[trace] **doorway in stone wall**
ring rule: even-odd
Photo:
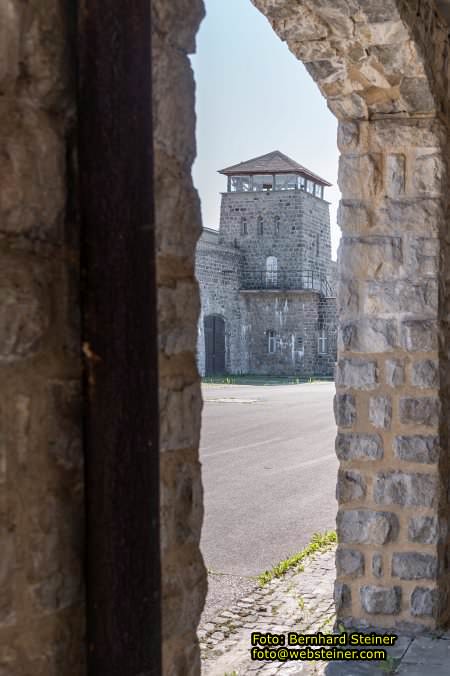
[[[225,322],[224,318],[218,315],[207,315],[204,319],[205,360],[205,376],[219,376],[225,374]]]
[[[226,612],[254,589],[256,577],[306,547],[316,532],[328,534],[335,530],[337,460],[334,452],[333,377],[336,344],[335,295],[335,262],[339,231],[335,222],[339,192],[336,186],[337,163],[336,122],[306,70],[275,35],[267,21],[251,3],[208,1],[193,63],[197,84],[197,135],[198,155],[193,178],[200,192],[204,229],[197,248],[196,269],[202,304],[199,326],[199,371],[205,376],[200,453],[204,491],[204,519],[201,548],[209,574],[209,593],[199,633],[205,646],[219,613]],[[227,331],[226,376],[213,379],[213,346],[219,317]],[[334,574],[329,575],[330,599]]]

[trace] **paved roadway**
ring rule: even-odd
[[[335,425],[332,410],[334,383],[316,383],[303,385],[261,386],[230,385],[226,386],[203,385],[204,402],[200,455],[203,467],[205,515],[201,545],[206,565],[210,571],[242,576],[256,575],[299,550],[308,543],[313,533],[334,528],[336,508],[335,493],[337,462],[334,452]]]

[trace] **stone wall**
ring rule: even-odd
[[[331,255],[329,203],[302,190],[295,191],[278,191],[247,193],[223,193],[221,200],[220,231],[220,242],[229,245],[237,245],[245,256],[245,267],[251,271],[265,271],[267,256],[275,256],[278,261],[278,270],[282,272],[293,269],[313,270],[325,275],[329,274]],[[258,218],[262,219],[263,235],[258,234]],[[242,222],[244,218],[247,226],[247,234],[242,234]]]
[[[220,315],[225,321],[225,362],[226,372],[236,374],[248,372],[248,357],[246,347],[245,334],[242,330],[241,309],[239,298],[239,293],[243,254],[236,247],[219,244],[219,233],[204,230],[197,246],[195,268],[196,276],[199,282],[201,306],[198,328],[197,357],[198,367],[201,374],[205,374],[205,347],[204,318],[209,315]]]
[[[152,5],[153,15],[155,188],[156,192],[157,261],[159,308],[161,438],[161,530],[163,601],[163,670],[166,675],[200,674],[199,652],[196,631],[206,592],[206,575],[199,547],[203,509],[198,450],[200,429],[201,397],[196,361],[197,322],[200,308],[198,289],[194,274],[195,246],[201,231],[201,220],[198,197],[192,185],[191,168],[195,153],[194,83],[188,56],[195,48],[195,34],[203,14],[203,2],[179,0],[169,3],[164,0],[153,0]]]
[[[336,340],[336,314],[335,299],[322,299],[318,293],[310,292],[253,291],[241,293],[242,303],[243,330],[245,331],[249,357],[249,373],[265,375],[297,375],[301,377],[310,377],[318,375],[332,377],[334,373]],[[320,355],[317,347],[320,329],[325,329],[328,337],[327,355]],[[277,343],[276,353],[271,354],[268,350],[268,331],[274,331]]]
[[[81,675],[84,670],[84,615],[82,569],[83,535],[83,466],[80,436],[80,374],[78,318],[78,226],[74,206],[74,76],[73,32],[75,24],[69,4],[48,0],[31,3],[9,0],[0,5],[0,270],[0,554],[0,672],[9,675]]]
[[[315,375],[322,376],[334,376],[335,372],[337,349],[337,308],[336,297],[321,297],[319,301],[318,316],[318,330],[324,330],[327,338],[327,349],[326,354],[318,354],[315,369]]]
[[[447,477],[442,471],[446,454],[446,435],[441,428],[440,368],[445,364],[439,357],[439,317],[438,274],[441,223],[445,223],[441,196],[447,183],[444,156],[445,129],[434,120],[383,119],[351,126],[355,133],[350,141],[348,125],[341,122],[341,148],[340,183],[343,194],[352,198],[343,202],[340,215],[343,234],[339,255],[340,275],[340,354],[337,377],[337,421],[340,426],[336,447],[341,464],[337,489],[341,507],[338,517],[339,540],[337,599],[341,615],[368,621],[375,615],[377,624],[403,626],[411,622],[430,627],[448,614],[447,571],[442,552],[447,540]],[[380,164],[377,178],[357,186],[347,166],[369,156]],[[357,556],[362,566],[350,572],[348,561]],[[361,192],[371,190],[370,207]]]

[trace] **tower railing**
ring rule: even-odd
[[[316,291],[326,297],[334,297],[336,294],[327,277],[323,274],[313,270],[286,269],[282,270],[254,270],[247,270],[241,274],[240,290],[305,290]]]

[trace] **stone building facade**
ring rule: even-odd
[[[342,244],[338,256],[338,304],[339,330],[336,413],[339,430],[336,447],[340,462],[336,604],[340,619],[347,624],[425,631],[444,625],[450,617],[449,372],[449,270],[448,209],[450,1],[440,0],[252,0],[307,69],[339,121]],[[0,4],[0,144],[2,149],[0,215],[0,421],[0,535],[2,558],[0,573],[0,670],[11,676],[85,675],[84,499],[79,314],[79,223],[76,207],[76,124],[84,103],[76,104],[76,19],[71,2],[51,0],[28,2],[9,0]],[[195,245],[201,231],[200,209],[190,172],[195,155],[194,84],[188,56],[195,48],[195,35],[204,12],[202,0],[152,0],[155,176],[159,299],[161,466],[161,532],[164,675],[199,676],[200,666],[196,629],[206,590],[206,575],[199,547],[202,513],[201,467],[198,461],[201,395],[195,359],[200,302],[194,274]],[[115,36],[121,36],[121,23],[115,22]]]
[[[204,229],[197,246],[196,272],[200,287],[201,305],[198,344],[199,371],[207,376],[220,373],[243,374],[315,376],[333,376],[336,357],[336,306],[334,268],[331,255],[329,205],[324,199],[324,190],[328,183],[282,153],[275,151],[221,171],[227,176],[228,190],[222,194],[219,231]],[[224,338],[215,339],[211,332],[224,332]],[[219,351],[224,351],[224,358],[216,359]],[[212,350],[215,354],[215,363],[210,356]]]

